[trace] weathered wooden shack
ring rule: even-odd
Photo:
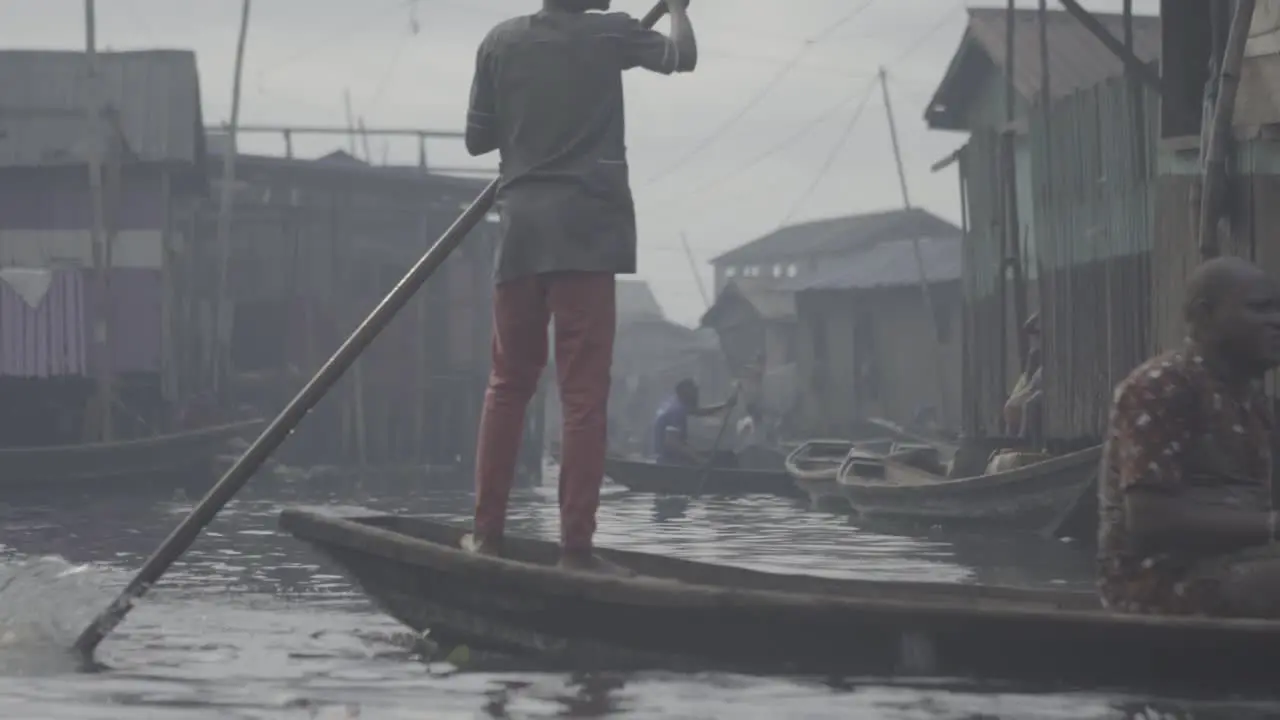
[[[0,383],[7,401],[0,405],[0,445],[75,442],[102,436],[98,413],[89,411],[97,379],[107,377],[113,390],[112,436],[116,438],[151,434],[170,425],[179,369],[174,349],[177,330],[171,313],[176,294],[172,272],[176,257],[191,239],[179,222],[205,196],[205,150],[197,69],[193,52],[163,51],[99,53],[101,113],[91,113],[88,65],[84,53],[53,51],[0,51],[0,269]],[[105,239],[109,254],[95,266],[88,164],[90,144],[95,135],[104,160]]]
[[[237,156],[231,240],[227,261],[229,317],[218,333],[212,327],[223,250],[216,241],[217,206],[209,205],[190,220],[198,247],[187,267],[183,317],[195,329],[181,349],[188,387],[200,388],[214,385],[215,352],[230,358],[220,379],[224,403],[252,403],[269,412],[277,411],[326,360],[484,186],[484,181],[437,175],[418,167],[373,166],[341,152],[315,160],[249,155]],[[473,460],[475,435],[488,375],[495,223],[485,222],[471,234],[314,412],[286,448],[296,462],[348,465],[469,467]],[[542,413],[532,408],[525,470],[540,471]],[[212,151],[221,154],[221,143],[211,142]]]
[[[919,246],[934,308],[926,307],[920,288],[920,275],[912,240],[895,240],[875,245],[826,265],[814,276],[785,287],[795,293],[800,331],[796,358],[800,395],[798,429],[810,435],[847,436],[855,432],[866,419],[879,416],[904,424],[911,422],[922,408],[932,407],[943,421],[946,409],[959,407],[962,236],[958,227],[949,236],[920,238]],[[938,360],[942,359],[943,389],[939,389]]]
[[[1159,107],[1152,92],[1123,77],[1123,62],[1080,22],[1064,11],[1045,12],[1042,22],[1037,10],[969,9],[969,26],[925,115],[930,128],[969,133],[967,144],[940,167],[959,162],[966,238],[962,281],[964,344],[962,368],[962,430],[973,436],[1000,434],[1001,409],[1021,369],[1018,330],[1031,312],[1040,312],[1045,371],[1045,432],[1052,436],[1074,438],[1101,434],[1113,378],[1122,377],[1147,351],[1148,267],[1152,236],[1152,147]],[[1133,54],[1144,63],[1160,57],[1160,19],[1133,16],[1130,27]],[[1093,13],[1100,27],[1122,43],[1126,20],[1120,15]]]

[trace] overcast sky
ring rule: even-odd
[[[701,46],[698,72],[675,78],[648,76],[637,70],[628,76],[629,156],[640,221],[640,269],[672,319],[692,325],[705,307],[680,240],[686,234],[703,277],[709,286],[708,259],[791,222],[901,206],[883,104],[876,87],[857,116],[881,63],[887,65],[913,202],[957,222],[959,213],[955,170],[933,174],[928,167],[963,143],[962,135],[927,131],[922,111],[963,34],[965,2],[952,0],[696,0],[691,9]],[[540,6],[537,0],[255,0],[252,11],[245,68],[241,123],[345,125],[344,90],[349,90],[356,114],[369,125],[458,130],[463,126],[476,45],[494,23]],[[99,49],[188,48],[197,52],[206,120],[216,124],[229,116],[239,0],[98,0]],[[83,3],[79,0],[5,0],[0,3],[0,48],[84,48]],[[445,166],[495,167],[496,159],[470,160],[458,142],[440,141],[430,146],[432,163]],[[413,143],[374,142],[373,155],[401,162],[417,161]],[[246,137],[240,147],[251,152],[283,153],[283,143],[275,137]],[[295,140],[296,153],[315,157],[334,148],[340,140]],[[649,0],[614,0],[614,8],[643,15]],[[1083,1],[1089,9],[1118,11],[1121,0]],[[1158,0],[1134,0],[1136,13],[1156,14]]]

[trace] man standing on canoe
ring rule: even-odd
[[[698,51],[684,0],[666,0],[671,22],[670,36],[644,29],[636,19],[621,13],[607,13],[610,0],[544,0],[543,11],[503,22],[490,31],[479,47],[466,132],[466,145],[471,155],[500,151],[501,240],[496,260],[492,368],[481,420],[477,451],[475,527],[463,546],[479,553],[500,554],[507,506],[527,406],[547,361],[547,327],[554,317],[556,363],[563,411],[562,452],[559,488],[562,565],[572,569],[609,569],[591,553],[606,447],[606,415],[615,329],[615,276],[636,271],[636,223],[625,152],[622,71],[639,67],[661,74],[693,71]]]
[[[1265,373],[1280,365],[1280,286],[1251,263],[1233,256],[1206,261],[1189,279],[1185,312],[1190,334],[1183,348],[1155,357],[1134,370],[1116,389],[1100,485],[1099,585],[1104,605],[1125,612],[1280,618],[1280,564],[1273,482],[1274,414],[1260,384]]]

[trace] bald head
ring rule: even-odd
[[[1249,286],[1267,280],[1264,271],[1252,262],[1236,256],[1222,256],[1204,262],[1193,271],[1187,281],[1184,314],[1187,322],[1194,325],[1198,318],[1202,318]]]
[[[1195,269],[1188,280],[1184,310],[1191,337],[1207,352],[1242,374],[1258,375],[1280,364],[1280,286],[1259,267],[1243,258],[1224,256],[1207,261]]]

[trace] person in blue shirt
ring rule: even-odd
[[[733,395],[724,403],[715,406],[699,407],[699,386],[691,379],[684,379],[677,384],[674,395],[661,405],[653,425],[654,454],[659,464],[700,465],[706,462],[709,456],[692,448],[688,442],[688,420],[690,416],[701,417],[713,415],[727,411],[736,403],[738,392],[736,384]]]

